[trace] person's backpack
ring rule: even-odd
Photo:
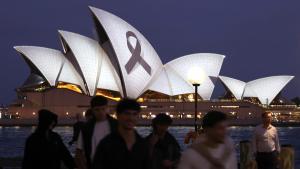
[[[231,147],[225,146],[225,150],[221,158],[217,158],[213,157],[206,146],[201,142],[193,144],[189,147],[191,148],[202,156],[208,161],[209,161],[212,167],[211,169],[225,169],[225,167],[224,165],[229,158],[232,152],[230,148]]]

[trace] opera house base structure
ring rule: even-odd
[[[198,94],[198,116],[199,120],[207,111],[216,110],[227,113],[233,124],[257,124],[263,111],[272,111],[276,121],[299,120],[300,111],[296,105],[284,100],[280,96],[281,91],[293,77],[285,75],[267,77],[247,82],[219,75],[225,56],[220,54],[208,53],[197,53],[183,56],[164,64],[150,43],[138,30],[122,19],[106,11],[92,7],[90,7],[98,37],[94,39],[68,31],[58,30],[59,40],[62,45],[62,50],[33,46],[14,46],[16,50],[30,67],[31,73],[22,86],[17,89],[17,99],[11,103],[6,111],[1,111],[0,119],[31,120],[36,118],[38,110],[44,108],[56,112],[59,116],[60,121],[73,121],[76,114],[84,115],[89,106],[90,98],[96,95],[102,95],[110,99],[111,114],[114,115],[114,107],[119,99],[126,97],[136,99],[142,104],[142,112],[140,116],[140,124],[148,123],[159,113],[165,113],[171,116],[177,125],[192,125],[194,117],[194,83],[199,83]],[[211,99],[217,79],[221,81],[227,92],[223,98]]]
[[[8,111],[12,114],[14,119],[13,123],[30,125],[35,123],[35,120],[37,116],[37,111],[42,108],[46,108],[55,112],[59,115],[59,122],[66,125],[71,124],[76,120],[75,115],[78,114],[84,116],[85,112],[89,107],[90,96],[84,95],[67,89],[59,88],[52,88],[42,92],[26,92],[25,99],[18,99],[15,103],[10,105]],[[254,125],[260,122],[261,113],[267,111],[272,112],[277,122],[300,122],[300,111],[295,104],[276,104],[267,106],[247,100],[240,101],[233,99],[223,99],[221,100],[199,100],[198,105],[198,115],[199,121],[208,111],[213,110],[221,111],[226,113],[230,119],[230,125]],[[142,112],[140,115],[140,125],[146,125],[151,124],[151,119],[155,117],[156,114],[161,113],[169,114],[174,119],[174,125],[194,125],[194,104],[193,99],[173,99],[163,98],[159,99],[145,98],[140,98],[139,100],[142,106]],[[117,101],[110,99],[109,105],[110,105],[112,115],[114,116],[114,106],[116,105]],[[8,119],[6,124],[10,124]]]

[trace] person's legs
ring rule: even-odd
[[[261,153],[257,153],[256,161],[257,165],[257,169],[267,169],[266,166],[266,160],[265,155]]]
[[[259,169],[278,169],[277,166],[278,168],[277,158],[275,153],[258,153],[256,160],[258,168]]]
[[[267,164],[269,165],[268,168],[269,169],[278,169],[278,161],[277,157],[276,152],[273,152],[272,154],[271,152],[268,158],[269,163]]]

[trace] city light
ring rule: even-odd
[[[204,81],[206,77],[205,73],[201,68],[197,67],[192,67],[188,72],[188,81],[192,84],[202,84]]]

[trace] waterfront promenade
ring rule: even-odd
[[[0,144],[2,145],[0,148],[0,165],[4,165],[4,164],[18,167],[22,158],[25,140],[32,131],[34,131],[35,127],[23,127],[15,126],[13,127],[0,127]],[[278,127],[278,130],[281,144],[292,144],[295,150],[295,157],[296,169],[300,166],[300,158],[296,155],[300,154],[300,144],[298,138],[294,136],[300,135],[300,127]],[[250,140],[252,132],[254,128],[251,126],[247,126],[241,127],[233,126],[229,128],[230,135],[233,139],[235,143],[238,159],[239,157],[239,142],[243,140]],[[193,127],[181,126],[174,126],[169,129],[172,134],[174,134],[180,145],[183,151],[188,146],[182,143],[187,132],[193,130]],[[72,127],[68,126],[59,126],[54,129],[61,135],[65,143],[66,143],[71,139],[72,135]],[[145,136],[150,133],[151,129],[150,127],[144,127],[138,127],[137,130],[141,135]],[[74,146],[68,148],[71,150],[69,151],[74,152]]]

